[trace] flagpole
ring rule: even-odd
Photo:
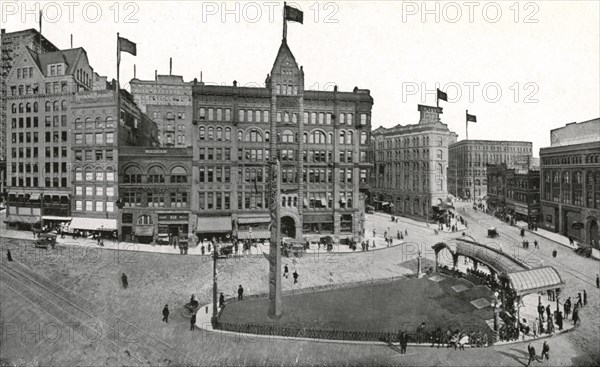
[[[117,32],[117,83],[116,87],[117,97],[117,126],[120,126],[121,121],[120,120],[121,111],[120,110],[120,53],[119,36],[119,32]]]
[[[283,39],[286,40],[287,34],[287,30],[286,13],[286,2],[284,2],[283,19]]]
[[[440,116],[439,109],[439,89],[437,89],[436,94],[436,111],[438,118],[438,122],[442,121],[441,120],[439,114]]]
[[[468,110],[466,110],[466,117],[465,115],[466,119],[466,140],[468,140]]]

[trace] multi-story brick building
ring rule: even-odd
[[[540,227],[571,237],[583,243],[592,244],[596,249],[600,248],[599,222],[600,218],[600,118],[579,123],[571,123],[561,128],[551,130],[551,146],[540,149],[541,189],[541,216]]]
[[[101,230],[110,232],[118,230],[118,210],[116,203],[120,196],[117,178],[119,151],[130,146],[152,147],[158,145],[156,125],[136,106],[127,91],[121,90],[121,123],[117,125],[117,104],[116,85],[114,81],[107,86],[106,78],[98,78],[97,90],[78,93],[74,95],[70,105],[72,121],[71,125],[72,143],[72,181],[73,191],[71,203],[72,220],[69,229],[89,231]],[[104,89],[100,89],[101,85],[103,80]]]
[[[0,40],[0,55],[1,59],[0,70],[0,95],[1,99],[0,108],[0,202],[4,199],[6,184],[6,152],[7,143],[6,139],[7,135],[7,99],[8,95],[7,80],[8,75],[12,68],[14,62],[22,52],[26,52],[27,47],[39,53],[55,52],[59,49],[38,32],[34,29],[30,29],[14,32],[7,33],[5,29],[1,29]],[[29,73],[26,78],[30,78]]]
[[[487,184],[488,208],[499,214],[503,214],[514,215],[516,219],[530,222],[537,223],[540,211],[540,170],[507,169],[506,164],[487,165]]]
[[[5,221],[12,227],[30,228],[34,225],[52,225],[58,222],[70,222],[72,229],[95,230],[102,228],[108,230],[117,229],[114,219],[109,223],[100,221],[113,219],[114,199],[109,194],[117,195],[113,183],[116,170],[112,163],[118,145],[156,145],[156,125],[142,114],[124,90],[121,100],[121,123],[117,124],[117,103],[115,82],[107,86],[106,78],[98,76],[90,65],[85,50],[80,48],[41,53],[36,52],[26,47],[19,54],[6,78],[8,111],[7,112],[9,140],[7,146],[8,152],[8,215]]]
[[[154,80],[141,80],[134,78],[129,82],[135,103],[139,105],[141,109],[157,123],[159,132],[158,138],[161,146],[170,147],[191,147],[193,134],[192,117],[192,83],[184,81],[182,76],[172,75],[156,75]]]
[[[183,239],[188,237],[190,227],[190,210],[192,179],[192,148],[159,148],[121,147],[119,151],[119,187],[122,204],[120,230],[122,240],[146,243],[155,242],[167,242],[169,237],[178,236]]]
[[[479,201],[487,197],[487,176],[486,165],[506,163],[507,168],[530,168],[533,162],[531,142],[517,141],[468,140],[463,140],[449,146],[449,156],[448,181],[449,193],[459,198]]]
[[[456,142],[457,134],[449,130],[446,124],[441,123],[439,116],[442,112],[442,108],[419,105],[420,119],[418,124],[406,125],[397,125],[391,128],[380,127],[372,132],[372,148],[374,152],[374,172],[371,185],[371,202],[377,209],[381,208],[395,215],[412,216],[423,218],[430,218],[439,207],[447,198],[447,182],[445,173],[448,166],[448,146]]]
[[[367,180],[371,165],[367,158],[370,136],[372,98],[369,91],[357,88],[350,92],[304,90],[304,71],[297,63],[285,40],[283,40],[271,72],[267,77],[265,88],[239,87],[235,81],[232,86],[213,86],[194,81],[193,90],[194,116],[194,188],[192,198],[192,213],[196,220],[194,231],[202,237],[221,236],[230,232],[239,239],[258,238],[269,238],[268,177],[269,141],[277,138],[279,159],[281,166],[281,229],[284,236],[299,239],[304,235],[329,234],[337,238],[359,236],[364,228],[364,194],[368,187]],[[271,131],[270,121],[276,119],[278,131]]]

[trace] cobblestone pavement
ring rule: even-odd
[[[279,340],[189,330],[189,320],[182,315],[183,307],[193,292],[201,304],[209,303],[212,295],[212,262],[203,257],[187,256],[165,256],[161,254],[95,250],[80,248],[63,248],[51,253],[13,250],[13,258],[47,278],[137,326],[146,333],[172,346],[199,365],[425,365],[473,366],[490,365],[518,366],[527,364],[526,345],[521,343],[491,348],[458,351],[425,347],[410,347],[407,355],[400,355],[394,347],[345,344],[315,341]],[[287,280],[282,283],[285,289],[397,276],[402,272],[400,264],[415,257],[418,243],[425,249],[437,241],[454,239],[458,234],[441,233],[437,236],[425,224],[402,218],[395,228],[408,230],[407,243],[388,249],[363,253],[316,255],[295,259],[284,259],[292,271],[297,270],[300,275],[299,285]],[[30,330],[36,322],[43,328],[52,320],[48,312],[3,286],[0,290],[0,320],[4,325],[15,320],[20,328],[17,334],[2,335],[1,354],[4,359],[25,364],[58,365],[84,364],[103,365],[136,364],[120,351],[110,353],[92,341],[76,339],[51,343],[49,339],[24,337],[21,330]],[[564,271],[570,294],[585,286],[588,290],[589,305],[584,308],[582,314],[584,323],[576,331],[548,339],[552,352],[551,365],[590,365],[593,360],[592,347],[598,345],[598,319],[591,316],[598,312],[598,292],[591,288],[598,264],[561,248],[557,259],[551,259],[552,243],[540,241],[541,252],[534,255]],[[219,262],[219,290],[230,296],[235,294],[239,284],[243,284],[246,294],[267,292],[268,262],[261,256],[223,260]],[[376,215],[368,217],[367,231],[374,227],[382,234],[391,223],[388,216]],[[2,266],[8,266],[5,255],[6,246],[32,249],[31,241],[0,239],[2,246]],[[480,219],[485,222],[480,228],[470,222],[468,231],[476,238],[485,236],[484,228],[492,218],[483,215]],[[171,307],[171,317],[168,324],[160,322],[161,310],[166,302]],[[120,288],[120,275],[124,272],[129,276],[129,289]],[[154,360],[146,362],[153,365],[177,364],[179,360]],[[501,233],[508,233],[511,227],[505,228],[493,221]],[[467,213],[463,217],[479,218],[476,213]],[[541,350],[541,341],[535,341],[536,350]]]

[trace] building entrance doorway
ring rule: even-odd
[[[295,238],[296,234],[296,227],[295,222],[293,218],[289,216],[285,216],[281,218],[281,232],[282,236],[293,238]]]

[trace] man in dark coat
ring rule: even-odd
[[[400,353],[402,354],[406,354],[406,350],[408,341],[408,337],[405,331],[400,334],[399,341],[400,346],[401,350]]]
[[[530,343],[527,348],[528,349],[529,359],[527,365],[528,367],[532,361],[536,359],[536,354],[535,349]]]
[[[126,273],[122,273],[122,278],[121,276],[122,284],[122,285],[125,290],[128,286],[128,279],[126,275],[124,274]]]
[[[287,264],[284,267],[284,272],[283,277],[288,278],[289,276],[289,270]]]
[[[163,317],[162,321],[168,323],[169,311],[168,304],[166,304],[163,309],[162,312]]]
[[[581,293],[578,293],[577,301],[576,303],[576,307],[582,307],[583,305],[582,300]]]
[[[540,320],[540,321],[544,321],[544,306],[540,303],[538,306],[538,312]]]
[[[587,305],[587,293],[585,289],[583,291],[583,304],[584,306]]]
[[[573,325],[575,326],[579,320],[579,311],[577,306],[575,306],[573,310],[572,321],[573,319]]]
[[[549,303],[546,307],[546,313],[548,320],[551,316],[551,310],[550,305]]]
[[[547,341],[544,341],[541,356],[542,360],[543,360],[545,356],[546,361],[547,360],[549,360],[549,353],[550,349],[548,343],[547,345]]]
[[[13,261],[11,252],[9,251],[11,250],[7,250],[7,260],[8,262],[12,262]]]
[[[219,299],[219,308],[223,308],[225,305],[225,298],[223,293],[221,291]]]
[[[190,329],[191,331],[195,330],[196,326],[196,313],[194,313],[191,318],[190,323]]]
[[[562,331],[563,329],[563,319],[562,312],[558,311],[556,313],[556,324],[558,325],[559,331]]]
[[[242,285],[239,285],[238,290],[238,299],[239,301],[243,300],[243,293],[244,289],[243,289]]]
[[[298,279],[299,275],[296,270],[295,270],[293,274],[294,282],[294,284],[297,284],[298,283]]]
[[[564,304],[564,310],[565,316],[564,314],[565,319],[568,319],[568,317],[571,312],[571,302],[570,297],[568,297]]]
[[[598,274],[597,273],[596,280],[596,284],[597,288],[600,288],[600,275]]]

